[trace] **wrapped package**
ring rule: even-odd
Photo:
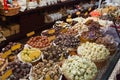
[[[27,7],[27,5],[26,7],[27,1],[25,0],[17,0],[19,5],[20,5],[21,8],[20,11],[24,11]]]

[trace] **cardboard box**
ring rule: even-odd
[[[6,28],[3,28],[3,35],[6,37],[10,36],[11,34],[10,30]]]

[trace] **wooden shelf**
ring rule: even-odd
[[[7,37],[7,40],[2,42],[1,44],[0,42],[0,49],[1,49],[10,42],[13,41],[14,42],[18,41],[23,42],[25,38],[26,40],[27,38],[26,33],[20,33]],[[34,30],[36,34],[40,34],[41,32],[42,31],[46,29],[48,29],[52,27],[55,22],[54,20],[54,22],[46,23],[42,26],[36,29],[34,29]],[[67,17],[66,15],[65,17],[63,17],[60,19],[58,20],[61,20],[65,21]],[[77,16],[75,15],[74,13],[72,16],[73,18]],[[83,12],[87,11],[88,10],[84,10]],[[94,6],[93,10],[95,8]]]
[[[20,41],[22,39],[26,38],[26,35],[28,32],[35,31],[35,33],[40,33],[42,30],[50,28],[54,23],[55,22],[47,23],[47,24],[42,21],[44,21],[43,12],[48,11],[57,10],[62,7],[67,6],[65,7],[69,6],[68,7],[76,5],[74,4],[79,4],[81,2],[86,2],[90,0],[83,0],[85,1],[79,0],[71,0],[63,2],[48,6],[40,7],[34,8],[36,9],[27,10],[23,12],[18,13],[17,15],[11,16],[3,16],[7,18],[5,19],[8,19],[8,21],[4,21],[3,24],[7,24],[15,21],[19,23],[21,28],[20,32],[21,31],[19,34],[17,34],[7,37],[7,40],[2,42],[1,44],[0,42],[0,49],[4,47],[8,42],[15,41]],[[65,17],[62,18],[62,19],[59,20],[64,20],[67,18]],[[41,15],[42,17],[42,18],[40,17]],[[75,16],[74,14],[73,17]]]
[[[27,10],[23,12],[21,12],[18,14],[16,15],[23,15],[36,12],[39,11],[40,12],[53,10],[53,8],[56,9],[60,8],[64,6],[68,6],[77,4],[81,2],[81,0],[71,0],[63,2],[62,2],[52,5],[40,7],[38,7],[34,9]]]

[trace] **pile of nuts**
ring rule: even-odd
[[[49,39],[48,41],[48,37],[44,36],[37,36],[35,37],[31,37],[27,42],[27,44],[33,47],[38,48],[44,48],[49,46],[50,44]]]
[[[51,61],[43,60],[43,62],[40,62],[36,65],[32,67],[32,69],[31,74],[30,74],[33,80],[40,80],[38,79],[43,80],[59,80],[60,76],[61,78],[60,68],[59,70],[59,65],[56,63],[50,60]]]

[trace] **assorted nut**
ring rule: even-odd
[[[38,36],[34,37],[31,37],[27,42],[27,44],[33,47],[38,48],[44,48],[50,46],[50,40],[49,42],[48,37],[44,36]]]
[[[43,60],[43,62],[40,62],[36,65],[32,67],[31,74],[30,75],[33,80],[40,80],[38,79],[43,80],[59,80],[61,76],[61,71],[60,73],[59,65],[53,61],[49,60],[51,61]]]

